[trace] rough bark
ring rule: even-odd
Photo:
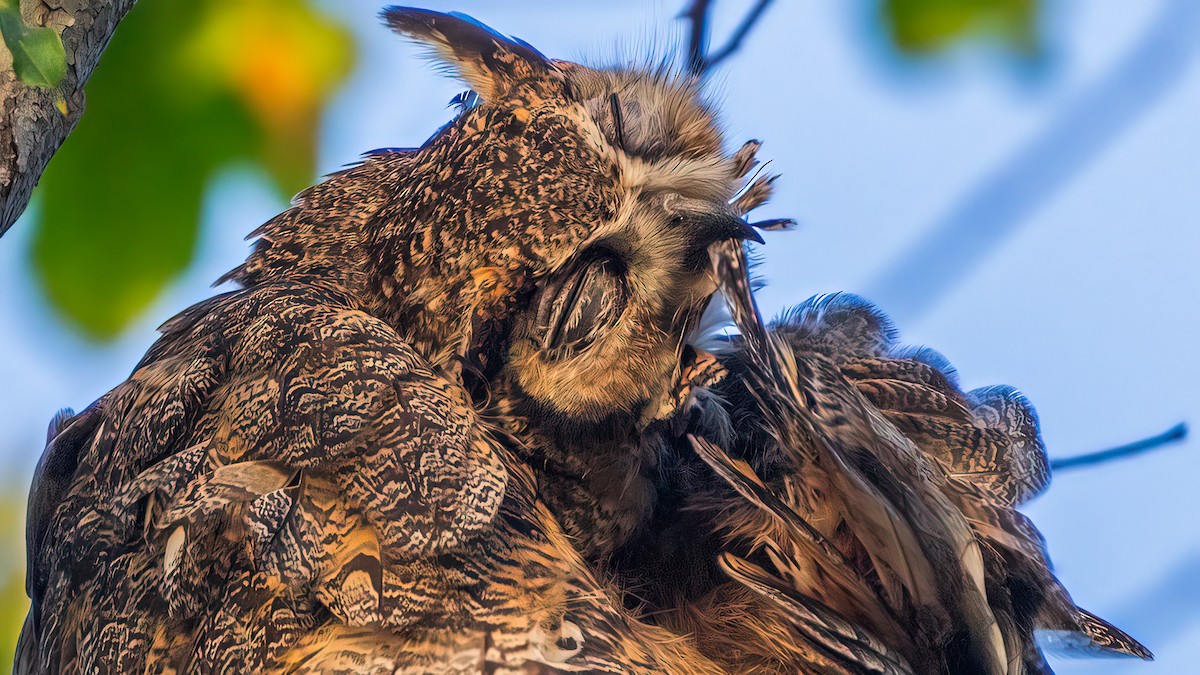
[[[29,87],[17,80],[12,70],[11,55],[7,49],[0,49],[0,237],[24,211],[34,188],[52,157],[78,122],[84,111],[85,98],[83,89],[119,22],[137,0],[39,0],[22,2],[22,13],[28,25],[53,27],[62,36],[67,58],[67,73],[62,83],[54,90]],[[60,95],[65,100],[66,114],[61,113],[56,101]]]

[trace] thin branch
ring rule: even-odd
[[[29,25],[50,27],[59,31],[67,54],[67,75],[56,90],[30,87],[18,81],[13,72],[9,52],[0,45],[0,236],[12,225],[25,209],[33,190],[51,158],[78,122],[84,110],[84,87],[119,22],[135,4],[135,0],[80,0],[60,1],[22,2],[23,16]],[[56,100],[59,96],[65,101],[66,113],[60,112]]]
[[[1050,464],[1052,471],[1057,471],[1099,464],[1140,454],[1178,442],[1186,438],[1188,430],[1186,423],[1181,422],[1163,433],[1125,445],[1093,453],[1072,457],[1052,460]]]
[[[761,18],[773,0],[758,0],[731,35],[724,46],[714,52],[710,52],[709,43],[711,24],[710,12],[713,0],[694,0],[681,16],[691,23],[688,45],[688,71],[700,76],[717,66],[738,50],[751,31]]]
[[[735,31],[722,49],[710,54],[706,60],[706,68],[710,69],[718,65],[732,54],[738,50],[749,33],[757,23],[773,0],[759,0]]]
[[[694,0],[690,6],[681,16],[690,23],[690,30],[688,44],[688,71],[694,74],[702,74],[706,69],[706,53],[708,48],[710,25],[709,13],[711,5],[711,0]]]

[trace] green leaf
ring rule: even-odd
[[[29,604],[24,588],[23,523],[24,502],[5,497],[0,499],[0,673],[11,672],[17,637],[21,629]],[[4,491],[10,494],[19,493],[15,486],[4,484]]]
[[[33,239],[33,267],[48,299],[58,312],[93,340],[111,340],[135,320],[192,261],[197,245],[206,187],[222,169],[246,161],[262,167],[279,185],[281,201],[314,180],[317,119],[329,95],[349,69],[351,44],[344,30],[317,15],[306,0],[198,0],[191,2],[139,2],[122,23],[88,85],[88,111],[50,164],[38,188],[40,218]]]
[[[30,86],[48,88],[57,86],[65,76],[67,66],[65,50],[59,34],[51,28],[27,26],[20,15],[18,7],[14,4],[0,8],[0,34],[12,55],[12,67],[19,80]]]
[[[996,37],[1018,52],[1029,54],[1037,52],[1037,28],[1038,0],[885,0],[881,6],[883,22],[893,41],[902,51],[917,55],[928,54],[943,50],[958,42],[985,37]]]

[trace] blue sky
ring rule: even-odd
[[[1200,208],[1200,4],[1190,0],[1051,2],[1045,19],[1051,55],[1037,72],[1006,64],[985,49],[966,50],[936,64],[913,67],[890,54],[862,1],[807,0],[776,3],[742,52],[722,68],[718,81],[730,142],[760,137],[772,169],[783,174],[776,199],[761,215],[795,217],[802,225],[794,232],[767,235],[762,272],[769,284],[760,301],[769,313],[823,291],[861,292],[894,312],[905,340],[934,346],[952,359],[968,388],[1004,382],[1020,387],[1037,406],[1051,455],[1066,456],[1140,438],[1185,419],[1200,428],[1199,380]],[[1060,575],[1081,604],[1131,631],[1160,656],[1155,666],[1129,661],[1055,661],[1059,673],[1185,673],[1200,661],[1199,444],[1195,439],[1150,456],[1057,476],[1049,492],[1026,509],[1048,538]],[[246,255],[244,235],[283,207],[252,168],[236,166],[214,183],[207,201],[200,258],[135,328],[114,344],[96,347],[76,336],[47,310],[26,263],[31,229],[21,221],[0,243],[0,483],[23,491],[50,417],[59,406],[84,406],[124,377],[151,341],[155,325],[211,291],[208,284]],[[445,104],[462,87],[433,73],[415,51],[376,24],[377,1],[355,0],[324,5],[354,30],[360,43],[359,67],[329,110],[322,129],[320,169],[332,171],[370,148],[418,144],[449,117]],[[675,28],[679,2],[611,0],[601,3],[462,1],[422,3],[432,8],[462,10],[559,58],[602,57]],[[718,41],[749,2],[718,1]]]

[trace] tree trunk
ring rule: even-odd
[[[11,55],[7,49],[0,49],[0,236],[7,231],[27,206],[31,193],[52,157],[83,115],[85,98],[83,89],[119,22],[137,0],[37,0],[22,2],[22,15],[30,26],[50,26],[60,33],[66,51],[67,71],[63,82],[54,90],[27,86],[17,80],[12,68]],[[66,113],[60,112],[58,99],[65,100]]]

